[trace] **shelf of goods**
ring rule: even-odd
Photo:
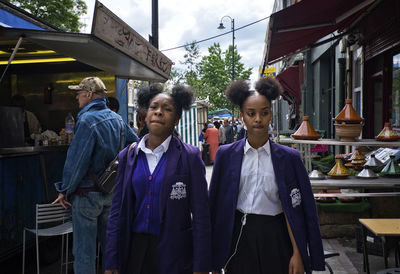
[[[394,178],[380,177],[376,179],[362,179],[354,177],[350,177],[346,179],[332,179],[327,176],[327,179],[315,180],[311,180],[311,185],[314,190],[329,189],[342,189],[346,188],[350,189],[354,188],[371,189],[387,189],[391,192],[367,192],[361,193],[357,192],[343,193],[314,193],[315,197],[382,197],[400,197],[400,178]],[[378,147],[400,147],[400,141],[392,142],[387,142],[377,141],[373,139],[364,139],[354,142],[345,142],[333,139],[305,140],[301,140],[289,138],[280,138],[279,143],[282,144],[296,144],[296,149],[299,151],[308,172],[312,171],[311,158],[311,145],[318,145],[349,146],[353,146],[357,147],[361,146]]]
[[[362,146],[385,147],[400,147],[400,141],[392,142],[387,142],[377,141],[374,139],[362,139],[358,141],[352,142],[346,142],[333,139],[306,140],[300,140],[289,138],[280,138],[279,143],[282,144],[296,144],[296,148],[299,152],[302,158],[306,168],[309,173],[312,169],[311,162],[312,157],[311,152],[311,145],[322,145],[345,146],[355,146],[357,147]]]

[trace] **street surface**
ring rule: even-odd
[[[362,253],[356,253],[356,243],[355,239],[344,239],[341,238],[337,239],[323,239],[324,250],[339,252],[341,256],[334,257],[327,259],[335,274],[350,274],[363,273],[363,257]],[[22,260],[21,256],[17,256],[10,260],[0,264],[1,273],[10,274],[16,274],[21,273]],[[369,257],[370,263],[370,269],[371,273],[375,273],[380,270],[385,269],[383,257],[370,255]],[[27,263],[26,274],[32,274],[36,273],[36,263],[34,250],[32,248],[27,254]],[[41,274],[51,274],[60,273],[60,261],[58,261],[49,265],[41,265]],[[394,250],[392,250],[389,259],[389,267],[395,267]],[[212,171],[212,166],[206,166],[206,173],[207,181],[210,182]],[[314,272],[312,273],[327,274],[330,272],[326,270],[321,272]],[[69,273],[73,273],[71,264]]]

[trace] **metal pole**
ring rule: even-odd
[[[15,56],[15,54],[16,54],[23,39],[22,35],[17,42],[17,43],[8,61],[8,63],[6,67],[3,72],[2,76],[0,78],[0,83],[2,82],[3,78],[5,75],[9,67]]]
[[[159,41],[158,28],[159,24],[158,15],[158,0],[152,0],[152,45],[158,49],[159,47]]]
[[[234,51],[235,53],[234,46],[235,46],[234,43],[235,38],[234,31],[234,20],[232,17],[231,21],[232,35],[232,83],[235,79],[235,72],[234,68],[235,62]],[[234,125],[234,106],[232,103],[232,128]]]

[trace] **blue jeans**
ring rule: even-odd
[[[103,256],[102,261],[104,263],[105,246],[106,240],[106,229],[108,217],[112,202],[112,194],[103,194],[99,192],[90,192],[85,196],[74,195],[72,199],[73,241],[74,267],[74,274],[96,274],[96,254],[97,238],[99,240]]]

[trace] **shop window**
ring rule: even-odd
[[[357,48],[359,49],[353,51],[353,92],[352,96],[353,100],[353,106],[357,112],[360,116],[363,116],[362,112],[362,52],[361,48]]]
[[[393,64],[392,62],[393,67],[392,72],[393,70],[392,81],[392,120],[391,122],[393,127],[400,128],[400,53],[398,54],[393,56]]]

